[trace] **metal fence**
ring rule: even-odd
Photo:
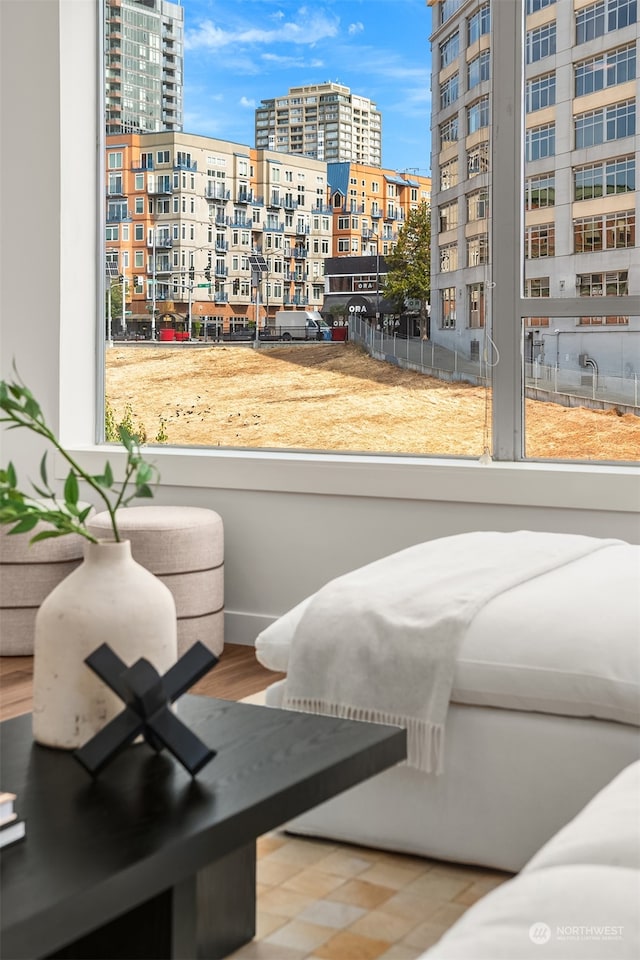
[[[491,385],[491,369],[482,354],[476,359],[426,340],[415,338],[406,338],[377,329],[361,318],[349,318],[349,339],[363,345],[374,358],[444,380],[453,381],[459,380],[481,385]],[[619,407],[640,416],[640,385],[637,373],[624,377],[597,374],[591,371],[567,369],[534,361],[525,365],[524,377],[526,395],[531,398],[554,402],[567,406],[587,406],[599,409]]]

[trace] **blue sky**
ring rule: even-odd
[[[412,169],[427,176],[430,164],[430,53],[428,40],[432,15],[424,0],[314,0],[308,3],[291,0],[180,0],[185,11],[185,60],[184,131],[254,145],[254,111],[260,100],[285,94],[290,86],[330,81],[341,82],[357,94],[371,98],[383,115],[383,166],[400,170]]]

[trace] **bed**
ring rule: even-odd
[[[623,768],[640,756],[640,547],[623,541],[547,533],[481,531],[421,543],[336,579],[271,624],[256,640],[256,657],[265,667],[288,675],[267,690],[266,703],[385,721],[376,708],[401,665],[398,701],[402,707],[402,687],[428,687],[435,668],[432,660],[410,659],[443,640],[451,666],[445,714],[442,754],[394,768],[286,825],[291,832],[352,842],[380,848],[515,871]],[[358,676],[359,694],[372,693],[371,712],[344,710],[343,677]],[[387,722],[398,722],[398,717],[388,711]]]

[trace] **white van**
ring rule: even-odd
[[[285,340],[297,339],[308,340],[331,340],[331,328],[321,316],[318,311],[308,310],[280,310],[276,312],[274,335]]]

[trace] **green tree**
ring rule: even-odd
[[[400,313],[406,309],[406,301],[412,299],[420,302],[419,318],[421,338],[426,339],[428,335],[428,326],[430,295],[430,255],[431,233],[431,212],[426,202],[422,202],[419,207],[410,212],[404,225],[400,230],[395,250],[384,258],[389,269],[384,284],[384,296],[396,302]]]

